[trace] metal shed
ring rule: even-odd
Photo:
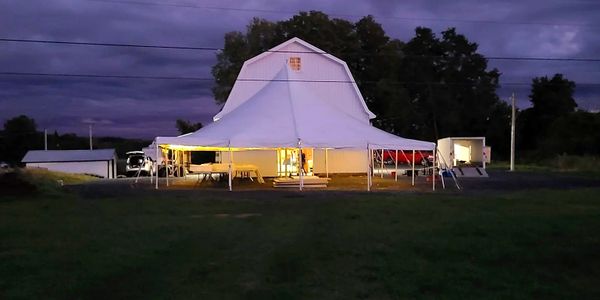
[[[94,175],[105,178],[116,178],[116,164],[117,158],[115,149],[100,149],[96,150],[29,150],[22,161],[28,167],[44,168],[49,170],[69,173]]]

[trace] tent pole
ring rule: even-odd
[[[374,169],[375,163],[375,159],[373,149],[370,149],[370,157],[371,161],[370,165],[371,171],[371,176],[374,177],[375,175]]]
[[[175,178],[180,176],[179,167],[179,150],[175,150],[173,154],[173,160],[174,168],[173,177]]]
[[[435,191],[435,180],[436,166],[437,148],[437,142],[434,147],[433,163],[432,170],[432,190]]]
[[[156,175],[155,189],[157,189],[159,188],[158,171],[159,151],[159,147],[157,139],[156,142],[155,148],[156,158],[156,163],[155,161],[156,168],[155,177]]]
[[[279,177],[281,173],[281,161],[283,161],[279,158],[281,158],[278,147],[276,150],[275,149],[277,156],[276,154],[277,158],[277,176]]]
[[[168,188],[169,184],[169,165],[172,161],[172,150],[171,152],[171,156],[169,155],[169,151],[167,148],[167,154],[166,156],[167,158],[165,166],[166,166],[166,185]]]
[[[302,151],[301,141],[299,138],[298,142],[299,160],[299,167],[300,165],[299,172],[299,180],[300,178],[299,185],[299,190],[302,191],[303,189],[303,170]]]
[[[230,143],[230,142],[228,143],[229,157],[228,175],[228,183],[229,191],[232,191],[232,158],[233,160],[232,153]]]
[[[326,173],[326,177],[329,178],[328,165],[328,150],[329,149],[325,148],[325,165]]]
[[[380,165],[381,167],[380,174],[381,172],[381,178],[383,178],[384,164],[384,150],[382,147],[381,152],[381,157],[380,155],[381,163]]]
[[[289,149],[285,148],[285,152],[283,162],[285,163],[284,168],[284,177],[288,177],[288,167],[289,161],[287,161],[288,157],[288,150]]]
[[[370,191],[371,185],[371,152],[369,148],[369,146],[367,143],[367,168],[368,166],[367,173],[367,191]]]
[[[413,150],[412,153],[412,186],[415,186],[415,150]]]
[[[515,167],[515,137],[516,125],[515,120],[516,116],[515,101],[515,94],[513,91],[511,98],[512,102],[511,117],[511,135],[510,156],[510,172],[514,171]],[[484,163],[484,169],[485,167],[485,161]],[[485,139],[484,142],[485,144]]]
[[[395,160],[394,158],[395,164],[395,181],[399,180],[398,179],[398,151],[396,148],[395,153]]]

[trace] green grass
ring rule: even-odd
[[[238,193],[191,191],[142,192],[140,197],[83,198],[76,194],[67,193],[8,198],[0,203],[0,299],[58,298],[69,299],[150,299],[173,298],[217,299],[398,299],[406,298],[493,299],[600,298],[600,189],[581,189],[566,191],[535,191],[485,196],[436,194],[308,192],[304,193],[254,192]]]
[[[592,156],[559,155],[551,159],[547,159],[536,162],[522,163],[515,163],[515,171],[520,172],[560,172],[582,177],[600,178],[600,157]],[[489,169],[496,170],[507,170],[511,167],[508,161],[494,161],[494,162],[485,166]]]

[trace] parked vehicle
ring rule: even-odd
[[[149,176],[153,174],[154,161],[142,151],[131,151],[126,153],[127,157],[126,166],[126,176],[131,177],[136,176],[139,172],[141,176]]]

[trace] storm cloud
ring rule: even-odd
[[[373,14],[391,37],[406,41],[412,37],[416,26],[431,27],[436,33],[452,27],[480,46],[480,52],[489,57],[517,57],[596,58],[600,50],[599,20],[600,4],[596,1],[537,0],[533,1],[483,1],[469,0],[447,1],[269,1],[63,0],[39,1],[0,1],[0,38],[61,40],[87,42],[185,46],[217,48],[222,47],[224,33],[231,31],[243,31],[254,16],[274,21],[287,19],[299,11],[320,10],[332,16],[356,21],[363,15]],[[95,123],[95,132],[100,135],[151,138],[155,136],[177,134],[174,125],[177,118],[208,123],[220,108],[214,102],[210,89],[212,85],[210,69],[217,59],[214,50],[183,50],[0,42],[0,72],[117,75],[155,77],[186,77],[178,80],[96,78],[0,75],[0,122],[21,114],[35,118],[40,128],[85,134],[89,122]],[[515,91],[521,107],[528,106],[529,83],[533,77],[561,73],[578,84],[576,98],[581,109],[600,110],[600,77],[600,63],[565,61],[516,61],[491,59],[488,67],[500,69],[502,86],[497,93],[504,99]]]

